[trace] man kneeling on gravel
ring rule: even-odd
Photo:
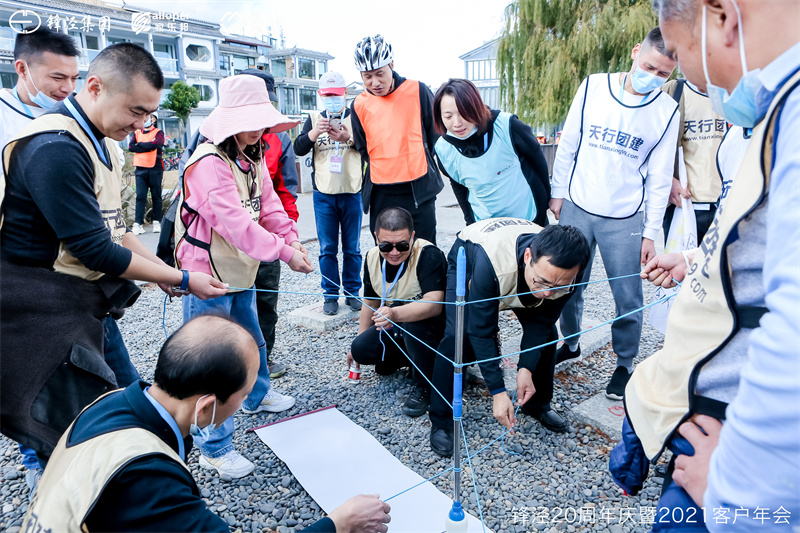
[[[253,338],[245,329],[226,317],[205,315],[187,322],[167,340],[160,352],[152,386],[142,381],[127,388],[106,394],[84,410],[61,438],[47,465],[22,527],[22,531],[229,531],[229,525],[208,508],[185,462],[193,443],[193,436],[205,434],[237,411],[255,383],[259,366],[259,350]],[[376,496],[359,495],[349,500],[326,517],[307,528],[303,532],[387,532],[390,507]]]
[[[478,361],[484,379],[493,399],[493,414],[498,421],[511,430],[514,424],[514,407],[506,391],[498,358],[498,310],[512,309],[523,329],[520,350],[529,350],[520,354],[516,381],[518,401],[524,413],[537,419],[545,427],[555,432],[565,432],[568,426],[566,421],[550,407],[553,391],[553,378],[555,362],[555,345],[531,349],[557,339],[556,322],[573,290],[571,286],[579,279],[588,263],[590,255],[587,240],[579,230],[570,226],[550,226],[544,229],[530,221],[516,218],[493,218],[471,224],[460,232],[448,256],[446,302],[455,302],[456,296],[457,255],[460,247],[464,246],[466,257],[466,298],[463,344],[465,362]],[[453,409],[440,395],[433,394],[430,407],[431,433],[430,439],[432,450],[439,455],[450,456],[453,450]],[[432,382],[445,398],[453,398],[453,364],[444,358],[437,356]],[[456,341],[456,306],[450,304],[446,309],[446,331],[438,351],[453,361]]]

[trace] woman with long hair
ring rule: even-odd
[[[490,110],[483,102],[476,86],[467,79],[451,79],[439,88],[434,99],[434,126],[441,136],[435,145],[435,149],[440,168],[450,179],[467,224],[488,218],[511,217],[531,220],[543,227],[547,224],[547,208],[550,197],[549,170],[540,146],[531,129],[514,115],[496,110]]]
[[[265,341],[259,326],[255,294],[253,287],[260,262],[281,259],[294,271],[308,273],[313,270],[306,251],[299,241],[296,224],[286,213],[273,187],[263,161],[264,148],[262,136],[266,131],[276,133],[295,127],[298,123],[280,114],[272,105],[264,81],[251,75],[239,75],[221,80],[219,87],[220,104],[200,126],[200,132],[208,141],[198,146],[187,163],[184,174],[183,192],[175,229],[175,259],[180,268],[205,272],[234,288],[222,297],[206,301],[190,296],[183,300],[184,321],[205,313],[222,313],[230,316],[253,334],[260,352],[260,364],[257,381],[242,405],[242,410],[249,414],[265,411],[278,412],[292,408],[295,398],[279,394],[270,385]],[[207,428],[193,427],[192,434],[201,451],[200,466],[217,470],[223,479],[244,477],[254,469],[254,465],[236,451],[232,443],[235,419],[231,416]]]

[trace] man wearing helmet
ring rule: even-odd
[[[418,237],[436,244],[435,196],[444,188],[437,166],[432,159],[432,149],[438,137],[434,130],[432,110],[433,94],[427,86],[417,81],[404,79],[394,71],[392,47],[379,35],[364,38],[356,47],[355,62],[367,90],[355,99],[352,106],[352,131],[355,148],[360,152],[364,162],[362,196],[364,211],[370,213],[370,231],[374,234],[377,215],[387,207],[402,207],[411,213]]]

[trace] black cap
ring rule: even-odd
[[[269,96],[271,101],[278,102],[278,98],[275,92],[275,84],[274,77],[268,72],[252,68],[248,68],[240,72],[240,74],[246,74],[255,76],[259,77],[263,79],[266,85]]]

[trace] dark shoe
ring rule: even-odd
[[[271,360],[268,360],[268,364],[269,376],[272,379],[278,378],[284,375],[287,371],[287,367],[280,363],[275,362]]]
[[[358,299],[354,298],[346,298],[345,302],[350,308],[352,310],[356,312],[360,312],[362,305],[362,304]]]
[[[621,401],[624,396],[625,388],[630,378],[630,373],[627,368],[621,366],[617,366],[606,388],[606,397],[615,400]]]
[[[339,306],[338,299],[325,299],[323,307],[323,313],[327,315],[337,315]]]
[[[576,351],[572,352],[565,342],[556,352],[556,367],[560,367],[565,368],[573,363],[581,360],[581,350],[579,344]]]
[[[547,410],[538,415],[533,415],[544,427],[556,433],[562,433],[566,432],[569,426],[568,422],[563,417],[553,410]]]
[[[430,438],[431,449],[437,454],[444,457],[451,457],[453,453],[453,431],[441,428],[432,427]]]
[[[430,404],[430,397],[431,391],[428,386],[416,385],[406,399],[402,406],[402,410],[405,415],[415,418],[423,415],[428,411]]]

